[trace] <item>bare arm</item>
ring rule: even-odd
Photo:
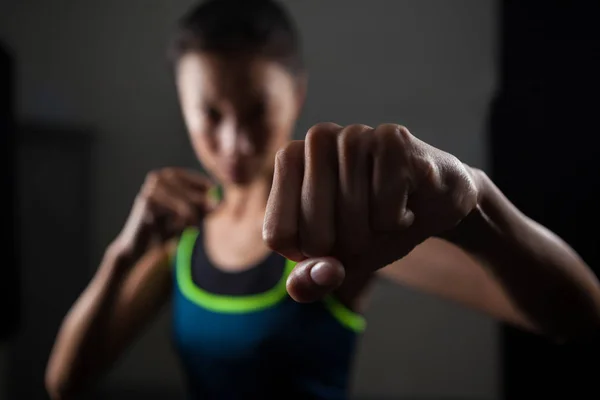
[[[402,259],[380,270],[379,274],[385,278],[411,288],[454,302],[471,309],[482,312],[498,319],[537,333],[537,328],[524,313],[520,310],[500,283],[475,257],[449,242],[438,238],[431,238],[415,248],[411,253]]]
[[[384,274],[400,282],[481,310],[491,315],[533,330],[561,338],[571,338],[595,334],[600,326],[600,286],[593,272],[567,244],[550,231],[521,213],[500,191],[482,171],[472,170],[481,192],[479,207],[469,216],[446,238],[447,242],[437,239],[430,239],[417,248],[404,259],[384,269]]]
[[[166,248],[153,248],[147,253],[133,266],[127,265],[131,262],[120,249],[113,245],[106,252],[100,267],[88,286],[68,313],[63,322],[52,350],[46,372],[46,385],[51,398],[55,400],[65,400],[81,390],[84,385],[95,378],[115,362],[129,344],[154,317],[170,296],[171,288],[171,272],[169,266],[169,252],[173,251],[174,243],[170,243]]]
[[[186,226],[197,226],[205,215],[214,205],[208,201],[206,194],[212,183],[195,171],[178,168],[165,168],[149,173],[135,201],[129,216],[120,234],[107,251],[95,276],[65,318],[61,327],[49,360],[46,373],[46,386],[53,399],[64,400],[82,388],[86,381],[95,377],[115,361],[129,343],[156,314],[170,296],[172,285],[169,257],[174,253],[177,239]]]
[[[263,228],[263,237],[270,248],[298,262],[287,281],[288,294],[298,302],[312,302],[334,291],[340,297],[353,301],[374,271],[382,269],[402,282],[483,310],[491,314],[559,339],[573,339],[597,335],[600,325],[600,284],[592,271],[568,245],[554,234],[524,215],[509,201],[483,172],[468,167],[455,157],[416,138],[405,127],[385,123],[373,129],[363,125],[340,126],[328,123],[312,126],[304,141],[295,141],[279,151],[276,160],[274,177]],[[441,236],[445,241],[429,239]]]

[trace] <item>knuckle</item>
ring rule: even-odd
[[[356,165],[364,167],[367,164],[368,156],[371,152],[371,136],[364,133],[369,132],[373,129],[365,125],[352,125],[342,129],[338,136],[337,147],[339,165],[338,173],[342,184],[350,183],[350,176],[356,172]]]
[[[305,142],[305,153],[307,166],[317,167],[315,166],[326,164],[331,166],[335,163],[337,163],[337,137],[341,129],[339,126],[335,128],[321,130],[321,129],[311,129],[307,135]]]
[[[405,126],[401,125],[396,125],[396,131],[400,138],[404,141],[408,142],[412,139],[412,135],[408,129]]]
[[[264,228],[263,226],[262,236],[264,243],[270,248],[276,251],[284,251],[289,249],[295,245],[297,234],[295,230],[287,228],[288,227],[277,226],[273,224],[265,224]]]
[[[372,129],[372,128],[366,125],[362,124],[351,124],[353,125],[349,125],[342,129],[340,133],[352,135],[359,135],[363,133]]]
[[[177,169],[173,167],[166,167],[162,169],[161,168],[160,174],[163,178],[168,179],[172,179],[176,176],[177,172]]]
[[[398,134],[399,129],[399,125],[386,123],[385,124],[381,124],[377,126],[375,130],[377,135],[385,137],[392,137]]]
[[[152,171],[151,171],[146,174],[145,183],[145,184],[149,185],[147,184],[153,185],[151,184],[156,184],[160,177],[160,173],[158,171],[154,170]]]
[[[282,148],[276,153],[274,166],[275,168],[274,184],[288,178],[292,174],[300,168],[303,168],[304,162],[304,143],[300,141],[296,141],[286,145],[284,148]]]
[[[301,140],[295,140],[288,143],[277,151],[275,158],[276,162],[280,164],[289,164],[297,161],[303,157],[304,153],[304,147],[305,141]]]
[[[140,192],[135,199],[133,209],[138,210],[144,215],[150,216],[154,214],[154,209],[155,209],[153,196],[150,193]]]
[[[374,153],[390,168],[396,169],[401,168],[408,174],[412,174],[417,166],[415,163],[415,158],[422,153],[419,149],[412,144],[408,131],[403,127],[399,125],[389,124],[384,124],[377,127],[375,131],[375,135]]]
[[[458,186],[457,194],[455,197],[455,206],[461,214],[466,215],[477,206],[478,202],[478,191],[475,183],[472,178],[469,174],[465,172],[460,174],[460,183]]]
[[[319,123],[312,126],[308,131],[306,135],[306,142],[310,144],[315,141],[328,140],[331,136],[335,135],[342,129],[339,125],[332,123]]]
[[[284,166],[290,163],[291,155],[290,156],[291,150],[290,142],[277,151],[275,157],[275,164],[278,166]]]
[[[144,189],[136,196],[135,203],[143,205],[145,207],[151,205],[154,201],[154,193],[152,190]]]
[[[157,171],[152,171],[147,174],[143,184],[139,193],[139,197],[147,200],[151,199],[154,195],[159,184],[160,180],[160,176]]]
[[[371,129],[371,128],[365,125],[359,124],[350,125],[342,129],[341,130],[338,135],[338,147],[342,150],[349,150],[358,144],[361,138],[363,133]]]
[[[409,143],[412,137],[410,133],[407,128],[401,125],[393,124],[380,124],[375,130],[375,136],[379,139],[383,141],[388,144],[392,144],[393,143],[401,145],[405,145]]]
[[[421,178],[426,184],[430,185],[434,185],[438,186],[440,182],[440,170],[436,162],[430,158],[427,157],[423,158],[419,158],[415,161],[418,163],[418,170]]]
[[[271,249],[276,251],[280,249],[279,245],[280,245],[279,239],[274,230],[267,228],[263,228],[262,235],[263,242]]]

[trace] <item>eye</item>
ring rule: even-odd
[[[217,123],[221,120],[222,116],[221,112],[216,108],[211,106],[207,106],[204,111],[206,116],[210,121],[212,123]]]
[[[255,121],[262,118],[265,115],[266,111],[266,107],[264,102],[259,102],[255,104],[254,104],[248,113],[248,119],[251,121]]]

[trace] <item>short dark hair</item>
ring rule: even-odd
[[[174,39],[171,44],[169,54],[172,62],[177,62],[180,57],[191,51],[210,52],[217,54],[233,55],[244,54],[263,56],[280,64],[293,74],[297,74],[303,71],[304,67],[300,39],[291,17],[281,5],[273,0],[207,0],[199,3],[186,13],[179,21]]]

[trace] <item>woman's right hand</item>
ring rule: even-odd
[[[196,172],[179,168],[166,168],[149,173],[135,201],[124,228],[106,252],[102,263],[92,280],[63,321],[51,354],[46,373],[46,385],[53,399],[62,399],[73,394],[89,379],[115,361],[136,334],[155,316],[171,295],[172,285],[170,268],[162,268],[173,249],[174,239],[187,227],[199,224],[203,218],[216,204],[210,201],[209,191],[212,185],[206,177]]]
[[[150,172],[134,202],[132,209],[123,229],[114,244],[121,252],[134,259],[138,258],[152,248],[165,246],[168,241],[176,237],[187,227],[199,224],[205,215],[216,207],[216,201],[209,196],[209,191],[213,185],[211,181],[199,172],[181,168],[170,167]]]

